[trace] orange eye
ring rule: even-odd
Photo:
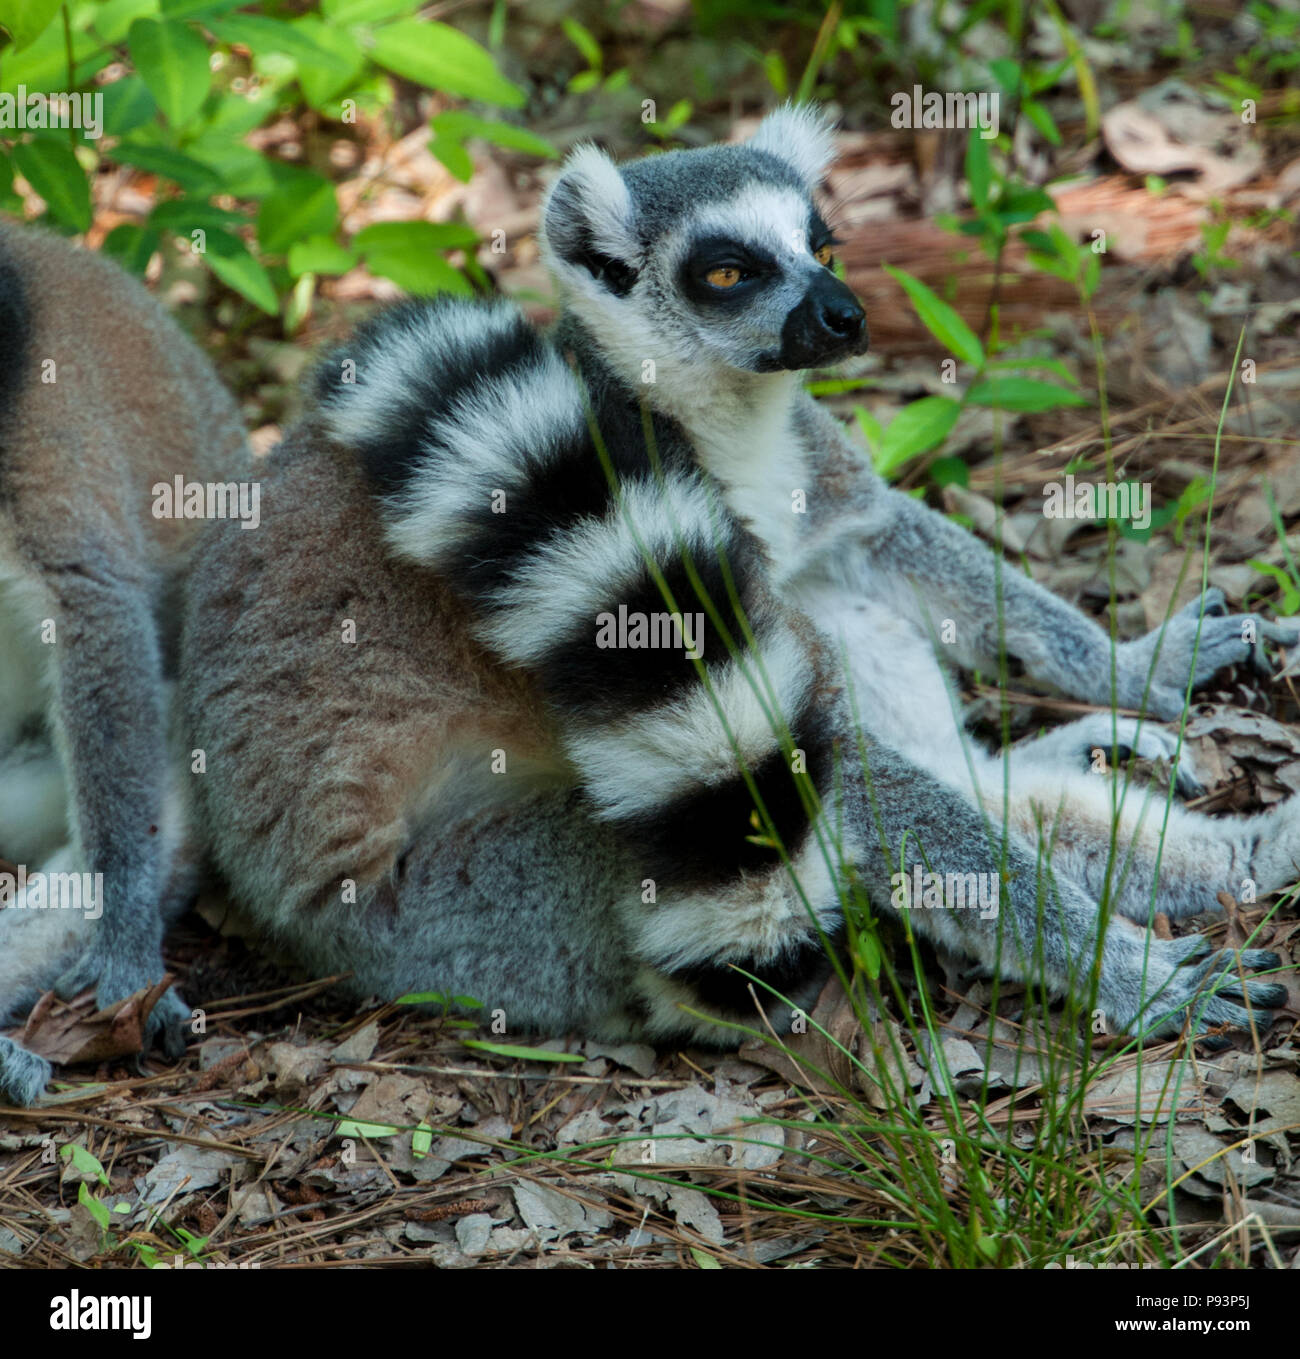
[[[814,252],[814,256],[818,263],[829,268],[833,261],[833,255],[830,245],[823,245]]]
[[[722,266],[710,270],[706,275],[707,281],[713,286],[724,289],[733,287],[741,280],[741,274],[739,269],[729,266]]]

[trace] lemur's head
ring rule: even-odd
[[[544,255],[570,310],[580,318],[620,371],[632,379],[645,360],[688,363],[701,374],[768,373],[827,365],[867,349],[864,311],[855,296],[831,271],[834,239],[812,198],[833,155],[832,127],[822,114],[789,106],[767,117],[748,143],[653,155],[619,167],[593,145],[575,149],[547,197],[542,228]]]

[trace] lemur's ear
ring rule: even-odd
[[[747,146],[773,155],[793,168],[811,193],[818,187],[835,156],[834,121],[822,110],[810,105],[786,104],[763,119]]]
[[[542,249],[557,261],[585,269],[616,293],[625,293],[633,284],[641,261],[639,244],[632,229],[633,205],[627,187],[615,164],[603,151],[590,144],[578,147],[571,153],[547,196],[542,215]]]

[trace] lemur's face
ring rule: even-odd
[[[867,349],[865,315],[857,298],[833,273],[833,235],[812,200],[833,148],[830,127],[818,114],[789,109],[768,117],[748,144],[650,156],[620,168],[590,146],[574,153],[550,195],[544,217],[545,253],[570,306],[628,380],[641,382],[648,363],[725,379],[725,372],[767,373],[828,365]]]
[[[829,365],[867,349],[867,331],[863,309],[855,296],[833,273],[834,236],[810,199],[793,188],[757,182],[734,200],[710,205],[658,244],[663,258],[648,270],[663,311],[672,316],[676,327],[729,366],[753,372],[805,369]]]

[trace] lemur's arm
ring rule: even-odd
[[[1112,646],[1111,639],[1093,620],[1025,576],[1013,563],[1002,562],[979,540],[924,504],[887,487],[869,467],[831,415],[809,401],[798,412],[803,434],[836,469],[822,498],[820,522],[812,526],[802,569],[833,569],[852,587],[878,592],[885,577],[892,581],[891,598],[918,618],[939,639],[945,619],[955,624],[950,656],[962,665],[993,667],[1002,638],[1007,655],[1022,663],[1028,676],[1092,703],[1138,709],[1171,721],[1181,713],[1189,677],[1199,685],[1229,665],[1251,659],[1262,665],[1262,641],[1266,638],[1293,646],[1300,634],[1257,616],[1228,614],[1221,591],[1211,590],[1146,636]]]
[[[389,548],[444,575],[476,609],[479,636],[504,661],[534,673],[558,715],[567,752],[596,814],[617,824],[657,888],[654,904],[630,903],[624,915],[637,953],[658,976],[650,1031],[682,1031],[676,1000],[744,1013],[747,983],[728,963],[761,977],[797,1004],[809,1004],[826,969],[824,939],[841,929],[842,868],[851,861],[874,903],[889,908],[895,868],[999,877],[1000,851],[975,808],[871,736],[855,734],[841,695],[827,685],[814,632],[774,596],[757,546],[721,508],[707,478],[687,459],[654,476],[629,424],[611,433],[622,443],[608,452],[621,469],[619,498],[604,479],[578,389],[563,362],[505,315],[473,361],[458,349],[456,373],[432,354],[427,386],[381,371],[378,394],[336,388],[325,394],[326,421],[352,441],[376,480]],[[970,911],[913,911],[917,931],[953,943],[1004,972],[1086,995],[1098,928],[1095,903],[1078,887],[1049,888],[1041,906],[1033,850],[1016,843],[997,916]],[[1127,1026],[1158,991],[1161,1013],[1190,1005],[1199,976],[1177,966],[1188,946],[1157,941],[1119,919],[1105,931],[1100,1002],[1116,1026]],[[603,616],[663,615],[665,584],[679,613],[706,615],[691,635],[702,655],[702,674],[681,649],[600,645]],[[789,857],[795,878],[749,823],[757,793]],[[1202,1022],[1240,1021],[1245,1012],[1218,997]],[[810,783],[824,812],[817,817],[801,795]],[[365,349],[357,359],[358,384],[365,383]],[[807,784],[795,779],[791,761],[808,770]],[[346,414],[356,400],[366,419]]]

